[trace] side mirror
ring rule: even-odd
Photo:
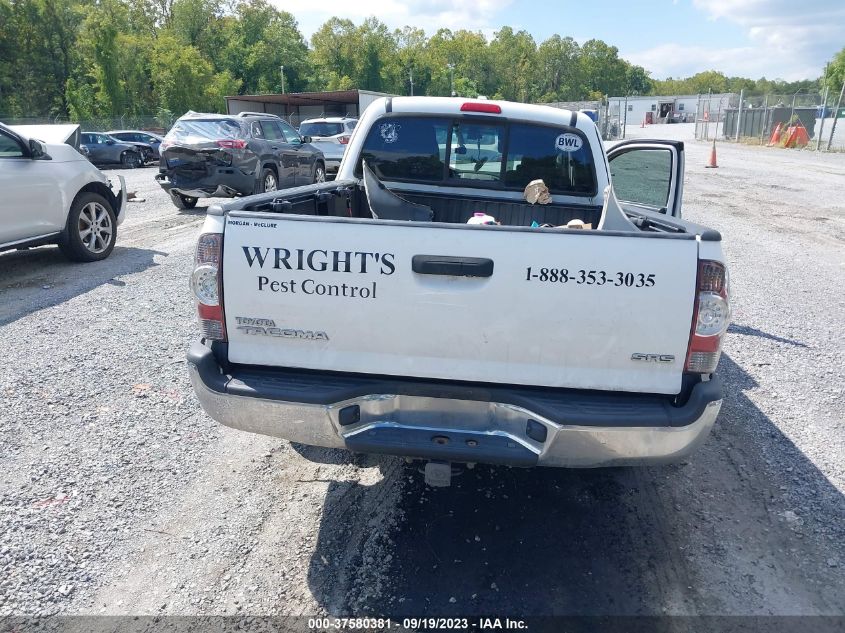
[[[300,142],[304,144],[311,143],[313,138],[309,135],[305,135],[300,138]]]
[[[43,146],[39,141],[33,139],[29,141],[30,158],[35,159],[39,159],[45,157],[46,153]]]
[[[115,141],[111,139],[108,139],[106,142],[107,145],[114,145],[115,143]]]

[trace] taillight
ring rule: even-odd
[[[727,330],[730,319],[730,312],[727,271],[722,263],[709,260],[699,261],[697,280],[697,288],[689,346],[685,367],[685,371],[705,374],[714,372],[720,358],[722,338]]]
[[[338,138],[339,142],[339,143],[344,145],[348,144],[351,137],[352,136],[346,135]]]
[[[195,265],[189,282],[197,303],[199,322],[202,334],[206,339],[223,341],[227,340],[225,324],[222,289],[222,253],[223,235],[219,233],[205,233],[200,236],[197,244],[195,256]]]
[[[217,146],[222,148],[235,149],[245,149],[247,145],[246,141],[242,139],[222,139],[216,141]]]
[[[461,106],[460,110],[466,112],[477,112],[495,114],[501,114],[501,107],[497,104],[481,102],[464,102]]]

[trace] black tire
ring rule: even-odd
[[[258,193],[264,193],[278,190],[278,178],[275,171],[268,167],[262,169],[260,180],[258,184]]]
[[[185,210],[191,209],[195,208],[198,202],[198,198],[179,194],[172,194],[172,199],[177,208]]]
[[[325,167],[323,163],[318,161],[315,165],[313,183],[321,183],[326,181],[326,176]]]
[[[121,163],[124,168],[130,169],[134,169],[138,167],[143,165],[143,160],[141,156],[137,153],[132,151],[128,151],[121,155]]]
[[[71,260],[82,262],[100,261],[109,256],[113,249],[117,238],[117,221],[111,203],[102,196],[92,192],[84,192],[79,194],[72,204],[66,224],[58,243],[59,247],[64,255]]]

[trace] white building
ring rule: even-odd
[[[675,121],[683,121],[694,122],[700,101],[702,109],[707,110],[708,95],[691,95],[657,96],[645,96],[609,97],[610,117],[618,116],[621,124],[634,125],[639,125],[650,118],[652,123],[666,122],[667,116],[671,116]],[[732,94],[714,94],[709,96],[710,102],[710,110],[714,116],[719,108],[720,103],[724,106],[729,103]]]

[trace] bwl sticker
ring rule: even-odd
[[[567,152],[573,152],[579,150],[582,146],[582,140],[578,135],[571,133],[563,133],[557,137],[556,142],[555,142],[557,150]]]
[[[401,126],[395,123],[383,123],[380,127],[380,134],[384,142],[385,143],[390,144],[395,142],[400,138],[398,133]]]

